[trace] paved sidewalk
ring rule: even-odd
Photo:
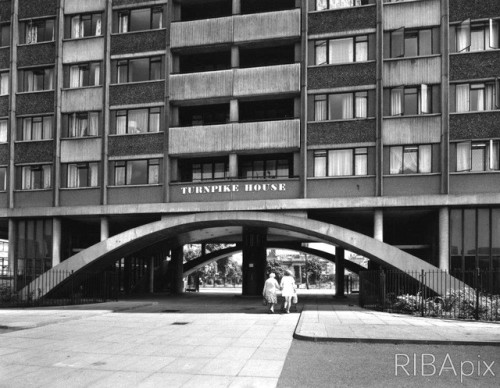
[[[297,339],[313,341],[328,341],[347,342],[429,344],[480,345],[500,345],[500,323],[438,319],[365,310],[357,306],[357,298],[351,296],[345,299],[336,299],[329,297],[318,297],[314,300],[306,300],[294,336]]]

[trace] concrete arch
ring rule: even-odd
[[[225,258],[242,251],[241,246],[237,245],[236,246],[212,252],[206,255],[199,257],[184,264],[183,271],[184,277],[189,275],[198,269],[212,262]],[[313,255],[335,263],[335,255],[316,249],[307,247],[299,246],[295,244],[288,244],[284,243],[280,244],[276,243],[271,243],[267,245],[268,249],[272,248],[285,249],[301,252]],[[345,259],[344,264],[346,269],[357,274],[365,268],[354,262]]]
[[[79,271],[92,266],[109,264],[124,256],[161,241],[176,241],[179,235],[187,235],[191,232],[210,228],[239,226],[254,227],[283,230],[294,235],[306,236],[316,241],[324,242],[343,247],[348,250],[366,257],[387,267],[408,271],[436,271],[438,268],[397,248],[362,234],[334,225],[310,219],[268,212],[214,212],[210,213],[200,213],[168,218],[134,228],[109,238],[78,253],[43,274],[21,292],[26,293],[28,288],[37,290],[37,297],[42,297],[66,280],[70,276],[77,276]],[[457,286],[463,283],[456,279],[446,273],[439,277],[440,281],[435,282],[430,288],[439,294],[444,288],[442,284],[451,284],[453,280]],[[49,282],[57,271],[66,271],[72,274],[55,284]],[[417,274],[414,279],[419,280]]]

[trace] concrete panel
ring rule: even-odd
[[[138,186],[134,187],[108,187],[108,204],[126,204],[149,203],[158,203],[163,201],[163,190],[162,186]]]
[[[227,124],[223,125],[202,126],[169,128],[169,155],[190,154],[213,152],[229,152],[232,148],[232,132],[233,124]]]
[[[426,1],[418,1],[391,3],[384,4],[384,15],[383,19],[384,25],[383,24],[384,30],[390,30],[397,29],[401,27],[412,28],[412,27],[435,26],[440,25],[440,17],[441,13],[440,6],[440,0],[428,0]]]
[[[102,144],[102,139],[98,138],[93,138],[89,139],[81,139],[61,140],[61,163],[80,162],[88,162],[101,160]]]
[[[86,39],[63,41],[63,64],[90,61],[102,61],[104,58],[104,38],[99,36],[98,38]]]
[[[204,73],[184,74],[174,75],[170,76],[170,82],[171,100],[185,100],[219,97],[228,97],[233,95],[233,80],[234,70],[224,70],[226,71],[202,72]]]
[[[389,196],[407,196],[427,194],[440,194],[440,183],[441,175],[414,175],[410,176],[400,175],[395,176],[384,176],[384,195]]]
[[[450,194],[456,195],[486,193],[500,193],[500,174],[496,172],[484,172],[482,173],[460,173],[450,174],[449,180],[450,184]]]
[[[224,18],[220,18],[182,22],[176,22],[171,24],[171,47],[174,48],[180,47],[199,46],[221,43],[228,43],[233,41],[233,17],[226,17]]]
[[[8,206],[8,193],[6,192],[0,192],[0,208],[7,208]]]
[[[269,39],[296,37],[300,36],[301,30],[301,16],[299,8],[294,10],[290,10],[275,12],[260,13],[235,17],[234,26],[234,41],[239,42]]]
[[[344,178],[340,177],[337,178],[308,179],[308,197],[313,198],[344,197],[354,197],[371,196],[375,195],[375,177],[352,177]]]
[[[106,7],[106,0],[94,0],[90,1],[72,0],[64,0],[64,13],[67,14],[84,13],[89,12],[100,11],[104,11]]]
[[[21,295],[26,294],[28,289],[40,289],[38,296],[44,296],[58,285],[45,281],[52,276],[54,271],[74,271],[76,276],[79,270],[93,266],[103,266],[108,265],[124,255],[133,253],[148,246],[152,243],[175,238],[186,243],[192,243],[192,232],[218,227],[210,237],[215,238],[224,237],[226,232],[224,226],[245,226],[271,228],[281,231],[291,233],[299,238],[306,240],[311,239],[339,246],[366,257],[390,268],[395,268],[405,271],[415,271],[417,281],[421,270],[428,271],[439,271],[436,267],[399,249],[365,235],[334,225],[309,219],[266,212],[216,212],[212,213],[200,213],[175,217],[169,217],[162,220],[134,228],[109,238],[82,251],[64,261],[45,273],[37,279],[35,283],[28,285],[26,289],[21,290]],[[444,272],[430,288],[437,292],[441,292],[446,289],[445,284],[455,284],[461,287],[466,286],[458,280]]]
[[[100,188],[86,188],[82,189],[60,189],[60,206],[74,206],[95,205],[99,205],[101,202],[101,192]]]
[[[35,207],[49,207],[53,205],[53,189],[47,190],[20,191],[14,192],[14,200],[15,206],[20,208]]]
[[[90,88],[68,89],[62,91],[62,98],[61,109],[62,113],[83,111],[102,110],[103,102],[103,87],[88,87]]]
[[[434,57],[416,58],[392,60],[388,60],[384,61],[384,69],[383,78],[385,87],[395,87],[403,85],[437,84],[441,82],[441,57]]]
[[[382,134],[383,144],[388,145],[413,144],[422,144],[439,143],[441,140],[441,116],[414,116],[410,117],[384,118],[383,123],[383,129]]]
[[[272,66],[246,69],[239,69],[235,71],[234,90],[234,96],[243,96],[264,94],[287,93],[293,92],[298,93],[300,90],[300,64]]]

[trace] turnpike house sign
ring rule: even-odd
[[[181,187],[181,191],[182,195],[205,194],[224,193],[247,192],[256,192],[279,191],[286,191],[286,183],[255,183],[253,184],[223,184],[205,185],[189,186]]]

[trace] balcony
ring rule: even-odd
[[[388,145],[417,144],[424,144],[439,143],[441,140],[441,115],[420,115],[422,116],[400,117],[385,117],[383,121],[383,144]]]
[[[418,1],[391,3],[384,4],[384,30],[394,30],[404,26],[406,28],[430,26],[440,25],[441,21],[440,19],[441,9],[440,0],[430,0],[426,1]]]
[[[428,57],[415,57],[394,59],[384,60],[384,87],[396,87],[402,85],[435,84],[441,83],[441,56],[430,56]]]
[[[301,32],[300,29],[300,9],[292,10],[217,18],[213,19],[199,20],[173,23],[171,29],[171,48],[201,46],[228,43],[281,38],[299,37]]]
[[[218,152],[234,152],[248,150],[281,149],[297,149],[300,145],[300,119],[289,120],[271,121],[244,123],[238,123],[219,125],[170,128],[169,133],[169,155],[200,154]]]
[[[188,74],[172,75],[170,79],[171,83],[171,99],[175,101],[225,97],[288,93],[296,93],[300,92],[300,64],[271,66],[243,69],[238,69]]]
[[[91,87],[71,89],[66,89],[62,91],[62,112],[89,111],[98,110],[102,110],[103,102],[103,89],[100,85],[96,87]]]
[[[102,61],[104,58],[104,38],[100,37],[89,39],[79,39],[64,41],[63,44],[63,64],[94,61]]]

